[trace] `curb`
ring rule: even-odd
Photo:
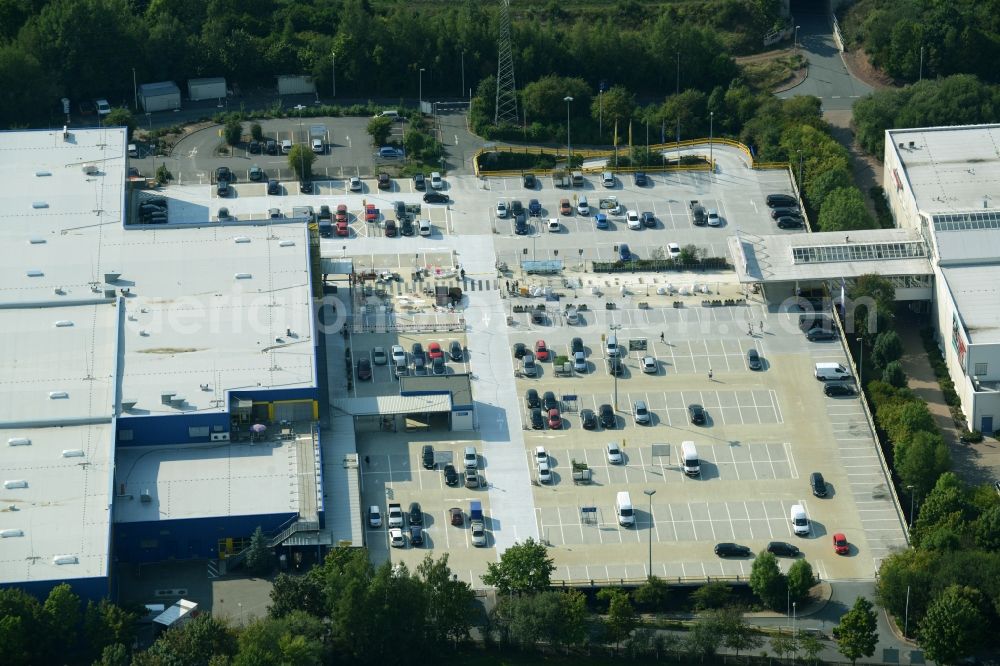
[[[796,72],[793,76],[792,81],[788,84],[779,84],[779,86],[772,90],[772,94],[779,94],[793,89],[801,85],[808,77],[809,73],[808,60],[806,66]],[[805,72],[801,74],[801,76],[799,72]]]

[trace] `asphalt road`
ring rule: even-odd
[[[796,19],[799,25],[798,36],[801,52],[808,59],[809,69],[807,78],[799,85],[778,95],[783,98],[788,98],[801,95],[812,95],[821,99],[823,111],[852,109],[855,100],[872,92],[872,88],[851,76],[834,41],[832,25],[827,14],[804,14]]]

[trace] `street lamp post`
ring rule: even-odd
[[[419,68],[419,92],[418,111],[422,110],[422,75],[426,68]]]
[[[653,517],[651,505],[652,500],[652,496],[656,493],[656,489],[647,489],[642,492],[649,498],[649,519],[650,523],[649,528],[649,560],[648,579],[651,579],[653,575],[652,568],[652,543],[653,521]]]
[[[797,53],[798,49],[798,37],[797,39],[798,32],[801,26],[800,25],[796,25],[795,27],[793,43],[794,49]]]
[[[603,137],[603,88],[599,88],[599,136]]]
[[[136,70],[133,66],[133,77],[134,99],[134,107],[137,113],[138,111],[137,85]]]
[[[675,95],[679,95],[680,66],[680,50],[677,51],[676,66],[676,74]],[[679,145],[680,141],[681,125],[680,113],[678,111],[676,140]]]
[[[710,169],[714,174],[714,155],[713,148],[714,126],[714,111],[710,111]]]
[[[618,374],[619,368],[616,364],[612,373],[614,380],[614,409],[618,411]],[[616,347],[615,363],[618,364],[622,363],[620,348]],[[621,329],[621,324],[609,324],[609,329],[613,334],[613,332]]]
[[[793,602],[792,605],[792,634],[793,646],[796,634],[796,610],[797,602]],[[797,650],[792,652],[793,660],[794,664],[796,660]]]
[[[462,84],[460,92],[460,97],[464,96],[465,92],[465,87],[464,64],[464,60],[465,50],[463,50],[461,56],[461,78]]]
[[[336,92],[335,59],[335,52],[331,52],[332,62],[332,96],[336,98]]]
[[[911,497],[910,507],[909,522],[909,530],[913,531],[912,530],[913,526],[914,514],[913,515],[914,507],[914,485],[907,485],[906,488],[909,492]]]
[[[567,106],[567,166],[571,167],[571,145],[570,122],[570,104],[574,98],[570,96],[566,96],[564,100]]]
[[[797,187],[800,193],[802,189],[802,176],[803,162],[803,158],[802,149],[797,149],[799,159],[798,172],[798,180]]]

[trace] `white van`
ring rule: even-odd
[[[681,462],[684,473],[689,476],[700,476],[700,465],[695,443],[692,441],[683,441],[681,447]]]
[[[616,514],[620,525],[627,527],[635,525],[635,519],[633,506],[630,497],[629,493],[625,491],[617,492],[616,501]]]
[[[850,371],[844,366],[838,363],[816,363],[814,373],[817,380],[824,381],[829,381],[847,379],[852,379]]]
[[[608,337],[606,347],[606,355],[610,358],[615,358],[619,356],[621,351],[618,343],[616,335],[612,335]]]
[[[791,507],[790,514],[790,519],[794,533],[799,536],[805,536],[809,534],[810,530],[809,520],[802,505],[796,504]]]

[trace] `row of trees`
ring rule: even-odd
[[[971,1],[937,2],[926,0],[860,0],[849,7],[842,19],[841,26],[850,46],[864,48],[874,64],[896,79],[913,82],[921,78],[932,78],[960,73],[971,73],[989,81],[1000,82],[995,65],[1000,56],[1000,26],[992,3]]]
[[[0,105],[0,126],[36,121],[40,109],[56,111],[61,95],[76,101],[106,96],[114,104],[133,102],[133,67],[138,82],[221,76],[245,89],[273,88],[275,75],[294,73],[312,75],[324,95],[331,93],[335,77],[338,97],[390,96],[416,98],[422,81],[424,95],[462,97],[484,77],[497,72],[497,3],[464,2],[371,2],[367,0],[307,0],[291,3],[266,0],[250,3],[178,1],[70,0],[27,2],[12,0],[0,4],[0,88],[7,103]],[[542,13],[515,1],[511,23],[516,81],[530,81],[534,72],[573,72],[594,83],[605,80],[647,93],[674,87],[676,53],[681,52],[684,80],[727,81],[732,68],[727,49],[754,50],[778,20],[781,4],[776,0],[714,0],[694,5],[664,2],[662,6],[622,0],[613,12],[552,0]]]

